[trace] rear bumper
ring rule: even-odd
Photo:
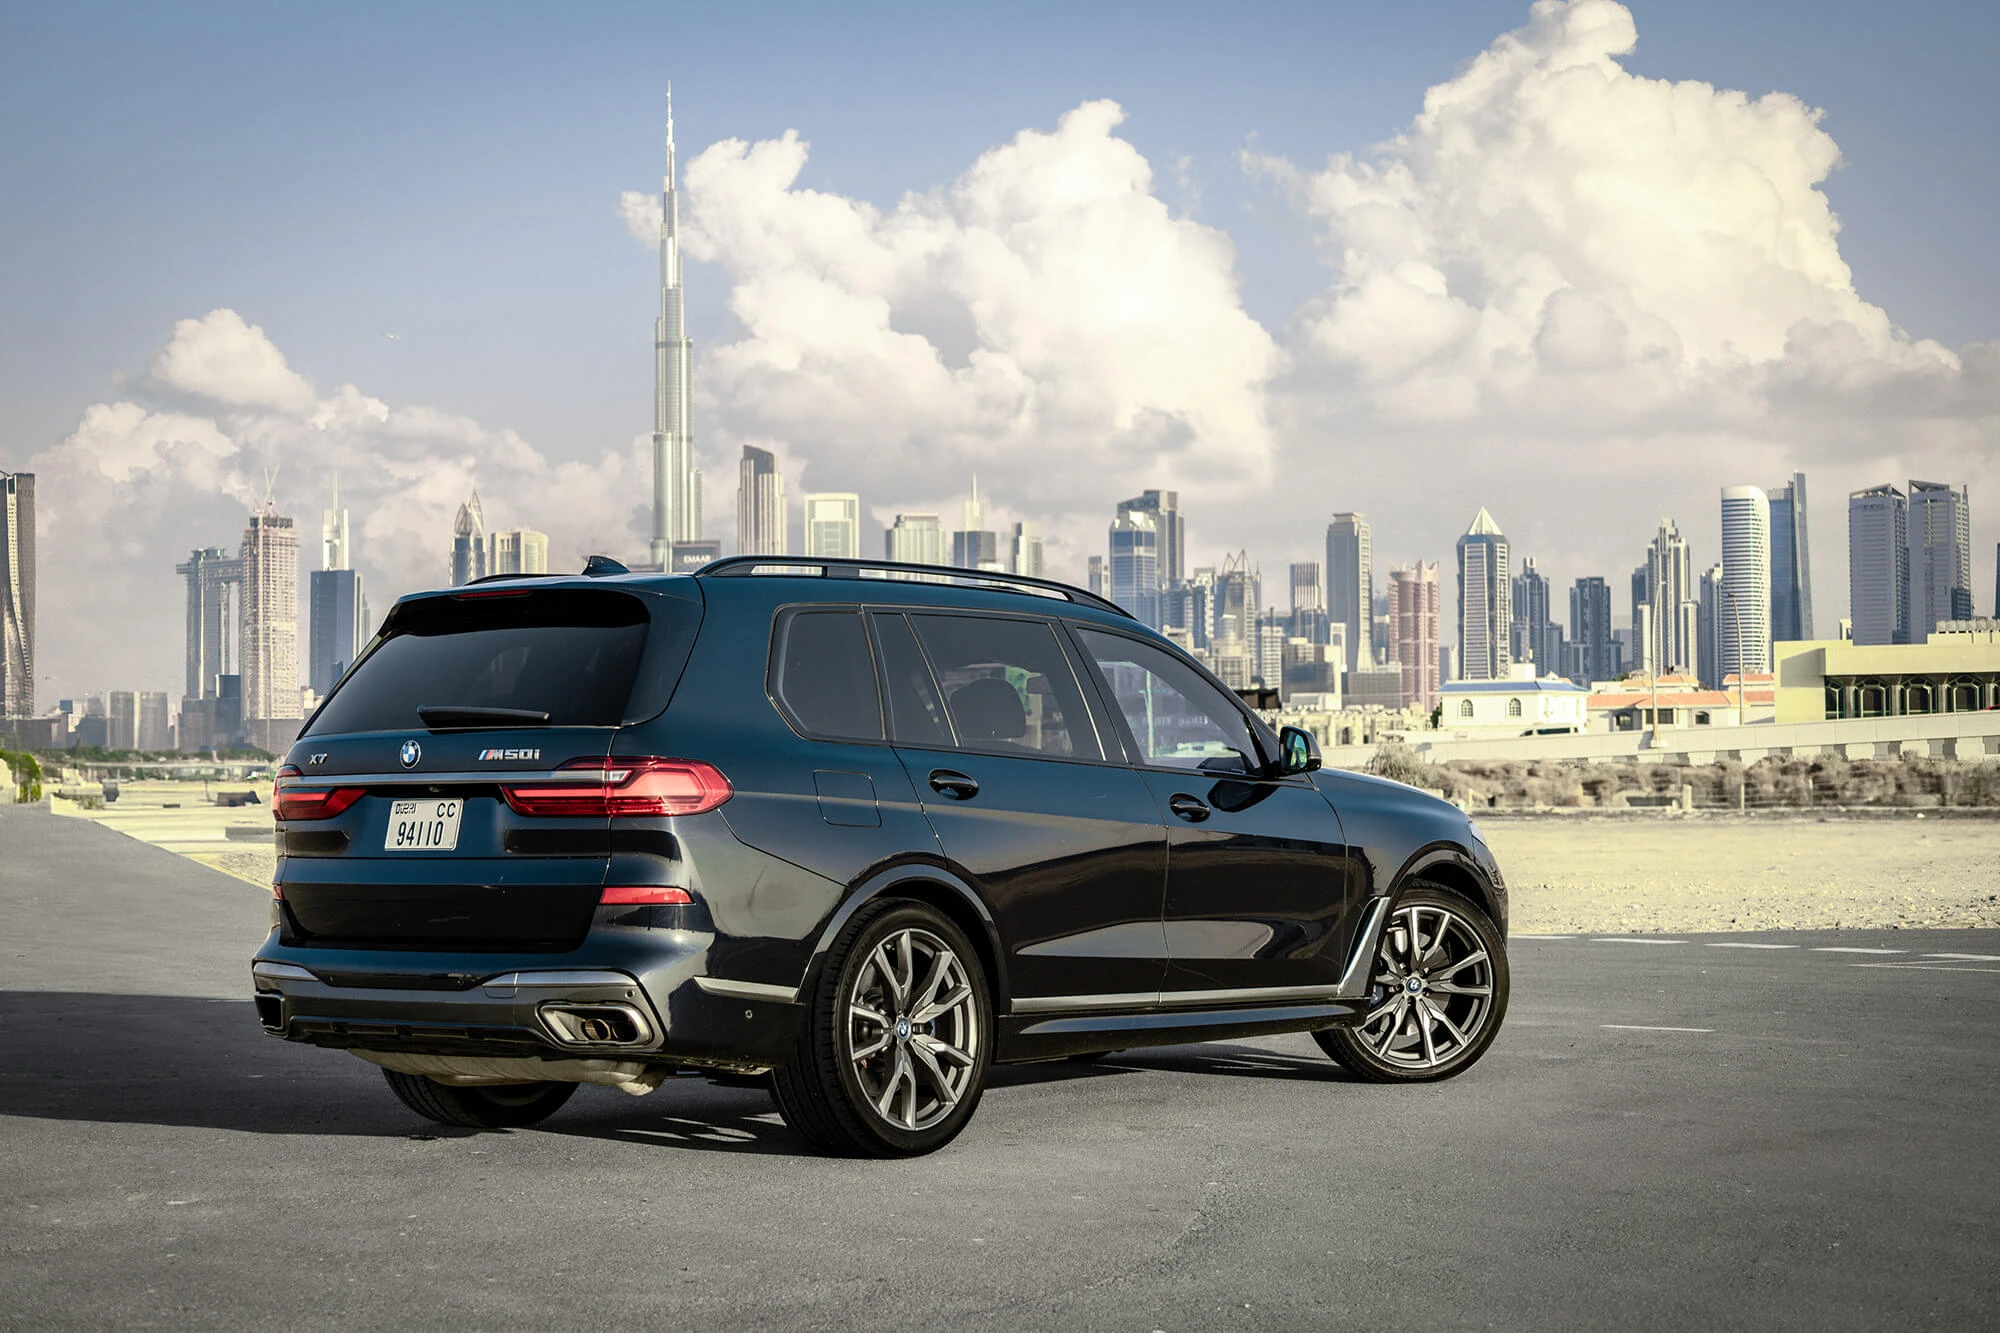
[[[707,972],[708,933],[648,930],[643,940],[596,940],[565,954],[479,955],[287,947],[274,934],[251,964],[257,1013],[265,1031],[288,1040],[339,1049],[421,1055],[539,1059],[552,1061],[603,1060],[747,1071],[781,1064],[795,1044],[800,1010],[791,991],[712,978]]]

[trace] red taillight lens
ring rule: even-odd
[[[607,886],[601,892],[600,905],[686,905],[692,903],[691,895],[683,888],[664,886]]]
[[[721,771],[702,761],[652,758],[584,758],[562,765],[560,772],[578,774],[575,782],[501,787],[503,796],[514,811],[529,816],[592,818],[687,815],[713,810],[730,798],[734,791]]]
[[[294,766],[287,766],[279,770],[274,785],[272,804],[274,817],[281,821],[325,819],[345,811],[367,793],[364,787],[311,788],[300,785],[301,771]]]

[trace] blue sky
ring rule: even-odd
[[[1378,561],[1440,560],[1481,503],[1556,580],[1601,573],[1619,587],[1663,511],[1713,560],[1717,486],[1810,473],[1822,630],[1845,608],[1843,494],[1852,487],[1913,476],[1974,483],[1976,603],[1988,610],[2000,449],[1976,373],[2000,329],[1991,219],[2000,213],[2000,6],[1631,0],[1638,45],[1608,68],[1645,80],[1700,80],[1753,98],[1702,102],[1728,143],[1659,142],[1691,197],[1643,197],[1659,185],[1523,95],[1465,111],[1452,133],[1489,134],[1492,151],[1544,134],[1571,156],[1523,162],[1558,194],[1581,179],[1623,181],[1640,197],[1616,222],[1706,228],[1703,163],[1791,191],[1771,224],[1838,252],[1853,285],[1816,273],[1796,310],[1721,261],[1764,243],[1757,215],[1646,298],[1651,260],[1625,233],[1512,237],[1502,219],[1458,218],[1433,241],[1461,315],[1506,345],[1508,311],[1487,296],[1524,258],[1578,262],[1569,280],[1610,298],[1571,329],[1568,370],[1509,380],[1506,348],[1482,371],[1408,377],[1408,366],[1453,352],[1423,329],[1419,281],[1403,361],[1370,362],[1365,303],[1345,299],[1324,260],[1350,246],[1348,279],[1395,258],[1369,249],[1366,221],[1325,203],[1368,173],[1327,163],[1411,130],[1429,88],[1467,89],[1471,62],[1531,21],[1528,0],[1423,4],[763,5],[31,5],[0,0],[0,459],[104,489],[44,538],[45,570],[77,556],[73,530],[118,529],[136,617],[173,607],[171,563],[191,545],[234,542],[248,480],[281,463],[280,501],[310,522],[340,452],[377,604],[438,579],[429,543],[474,482],[502,522],[539,525],[580,550],[628,541],[635,477],[617,458],[650,423],[654,258],[619,218],[620,192],[658,188],[663,84],[674,81],[683,167],[717,140],[770,141],[793,129],[812,147],[790,189],[758,194],[748,159],[714,158],[710,240],[686,276],[712,516],[731,512],[736,443],[776,444],[800,488],[857,489],[877,508],[945,509],[976,468],[1001,518],[1047,518],[1053,574],[1078,578],[1114,495],[1151,483],[1186,487],[1197,558],[1250,544],[1275,591],[1287,560],[1315,557],[1327,512],[1356,507],[1376,516]],[[894,331],[922,330],[929,302],[993,297],[846,291],[833,248],[825,292],[789,257],[727,234],[727,225],[797,224],[806,189],[885,212],[1028,140],[1066,144],[1097,169],[1136,149],[1174,223],[1145,234],[1184,247],[1226,237],[1222,299],[1190,311],[1163,353],[1195,357],[1211,336],[1250,370],[1156,409],[1127,366],[1021,369],[1044,403],[1105,400],[1120,431],[1152,412],[1195,442],[1150,459],[1128,439],[1100,458],[997,419],[966,425],[976,393],[913,408],[895,392],[899,363],[826,327],[789,346],[760,288],[891,304]],[[268,419],[162,376],[156,358],[183,321],[233,310],[326,400],[345,383],[386,404],[467,418],[430,436],[391,422],[389,442]],[[179,648],[171,614],[139,635],[55,611],[43,624],[52,690],[175,686]],[[1734,357],[1728,332],[1798,315],[1833,332],[1658,390],[1645,338]],[[1802,117],[1761,140],[1772,91],[1817,108],[1843,164],[1820,182]],[[1585,382],[1574,341],[1625,336],[1633,379]],[[1040,446],[1083,461],[1063,496],[1011,463]],[[1123,123],[1065,137],[1056,126],[1094,98],[1118,102]],[[1451,201],[1453,180],[1428,178],[1398,225],[1424,226]],[[422,489],[386,462],[428,447],[439,463]],[[757,370],[802,355],[832,369],[786,381]],[[98,407],[130,400],[138,435],[109,433]],[[944,422],[959,433],[914,467],[908,451]],[[872,374],[886,389],[859,405],[829,391]],[[73,565],[95,597],[117,574]],[[179,472],[186,448],[227,462]],[[991,351],[1029,356],[988,329]],[[566,462],[589,473],[542,486]],[[1285,165],[1247,172],[1245,152]],[[82,604],[47,588],[43,607]]]
[[[421,401],[514,427],[558,455],[648,428],[651,257],[628,242],[613,212],[618,190],[651,187],[658,172],[661,86],[674,79],[684,158],[717,138],[763,139],[795,127],[814,147],[804,183],[889,205],[905,191],[945,184],[982,150],[1090,98],[1113,97],[1129,112],[1123,131],[1165,175],[1185,156],[1197,197],[1163,180],[1167,199],[1234,236],[1250,313],[1275,327],[1322,281],[1302,226],[1236,166],[1246,144],[1305,163],[1382,140],[1410,119],[1425,90],[1526,15],[1522,2],[1367,4],[821,5],[26,5],[0,7],[0,254],[0,394],[9,405],[0,456],[22,456],[61,436],[119,373],[140,369],[174,320],[228,305],[262,327],[323,385],[350,380],[392,400]],[[1991,219],[2000,213],[2000,97],[1990,71],[2000,48],[2000,6],[1637,1],[1636,73],[1796,95],[1822,110],[1846,161],[1828,185],[1859,291],[1915,333],[1955,346],[2000,334],[2000,271],[1991,261]],[[709,344],[728,328],[720,281],[689,277],[694,337]]]

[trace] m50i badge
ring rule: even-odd
[[[477,759],[481,761],[504,760],[539,760],[541,751],[537,748],[490,748],[480,752]]]

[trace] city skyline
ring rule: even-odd
[[[1369,513],[1386,563],[1437,556],[1467,511],[1485,504],[1556,588],[1631,566],[1630,531],[1666,511],[1703,557],[1721,549],[1715,487],[1808,469],[1827,498],[1811,530],[1839,533],[1838,498],[1883,476],[1937,476],[1988,494],[1997,482],[1981,346],[1899,293],[1870,258],[1864,182],[1881,159],[1854,93],[1743,65],[1756,43],[1672,50],[1677,17],[1648,9],[1520,4],[1441,22],[1422,62],[1405,60],[1416,26],[1385,18],[1363,45],[1383,74],[1359,99],[1375,124],[1218,111],[1207,84],[1171,102],[1109,70],[924,121],[952,146],[913,157],[907,138],[872,140],[865,172],[834,117],[698,76],[677,101],[675,180],[625,195],[661,152],[657,73],[523,151],[524,180],[548,150],[589,168],[537,186],[534,207],[572,210],[563,239],[520,237],[515,263],[476,266],[497,307],[408,280],[363,328],[299,304],[298,291],[338,303],[326,275],[381,299],[380,274],[448,271],[402,247],[409,231],[365,226],[367,269],[320,245],[286,251],[283,285],[165,261],[173,282],[95,284],[148,297],[92,311],[87,345],[59,320],[24,344],[45,372],[19,383],[19,427],[0,443],[0,467],[42,477],[41,695],[178,677],[178,598],[128,576],[135,552],[160,570],[225,529],[274,466],[315,510],[335,471],[369,523],[356,570],[385,597],[435,582],[435,538],[475,483],[503,521],[543,522],[558,568],[597,550],[630,559],[647,551],[661,328],[648,358],[635,329],[666,314],[660,244],[671,202],[688,325],[712,331],[687,359],[696,465],[725,476],[746,444],[772,451],[799,492],[858,494],[862,550],[897,512],[951,512],[966,474],[1005,497],[980,532],[1040,523],[1046,572],[1085,580],[1111,505],[1144,489],[1176,490],[1203,515],[1185,563],[1212,566],[1247,542],[1270,570],[1319,552],[1328,510]],[[1718,132],[1612,143],[1593,124],[1659,124],[1651,111],[1678,97]],[[1414,248],[1393,254],[1342,200],[1365,196],[1370,171],[1407,182],[1407,193],[1376,201]],[[563,315],[517,301],[521,273],[589,271]],[[1234,138],[1197,151],[1185,187],[1161,117],[1189,114]],[[1580,181],[1615,182],[1584,209],[1524,210],[1505,228],[1477,200],[1575,199]],[[1254,212],[1213,202],[1246,190],[1292,235],[1290,259],[1273,269]],[[1708,186],[1754,164],[1771,186],[1753,205]],[[1822,559],[1820,607],[1845,605],[1844,562]],[[1875,248],[1923,235],[1926,263],[1940,253],[1928,223],[1876,232]],[[101,531],[119,540],[48,554],[53,534]],[[1991,507],[1970,514],[1976,564],[1994,535]],[[91,217],[54,202],[8,228],[62,214],[81,236]],[[732,548],[730,505],[715,504],[708,540]],[[568,355],[602,337],[622,349],[583,366]],[[1575,147],[1561,160],[1524,153],[1553,135]],[[243,180],[265,179],[271,158],[246,152]],[[21,247],[68,263],[60,236]],[[1800,238],[1780,254],[1760,242],[1772,233]],[[1802,91],[1737,99],[1732,87]],[[451,376],[476,362],[481,389]],[[1426,95],[1448,112],[1418,119]]]

